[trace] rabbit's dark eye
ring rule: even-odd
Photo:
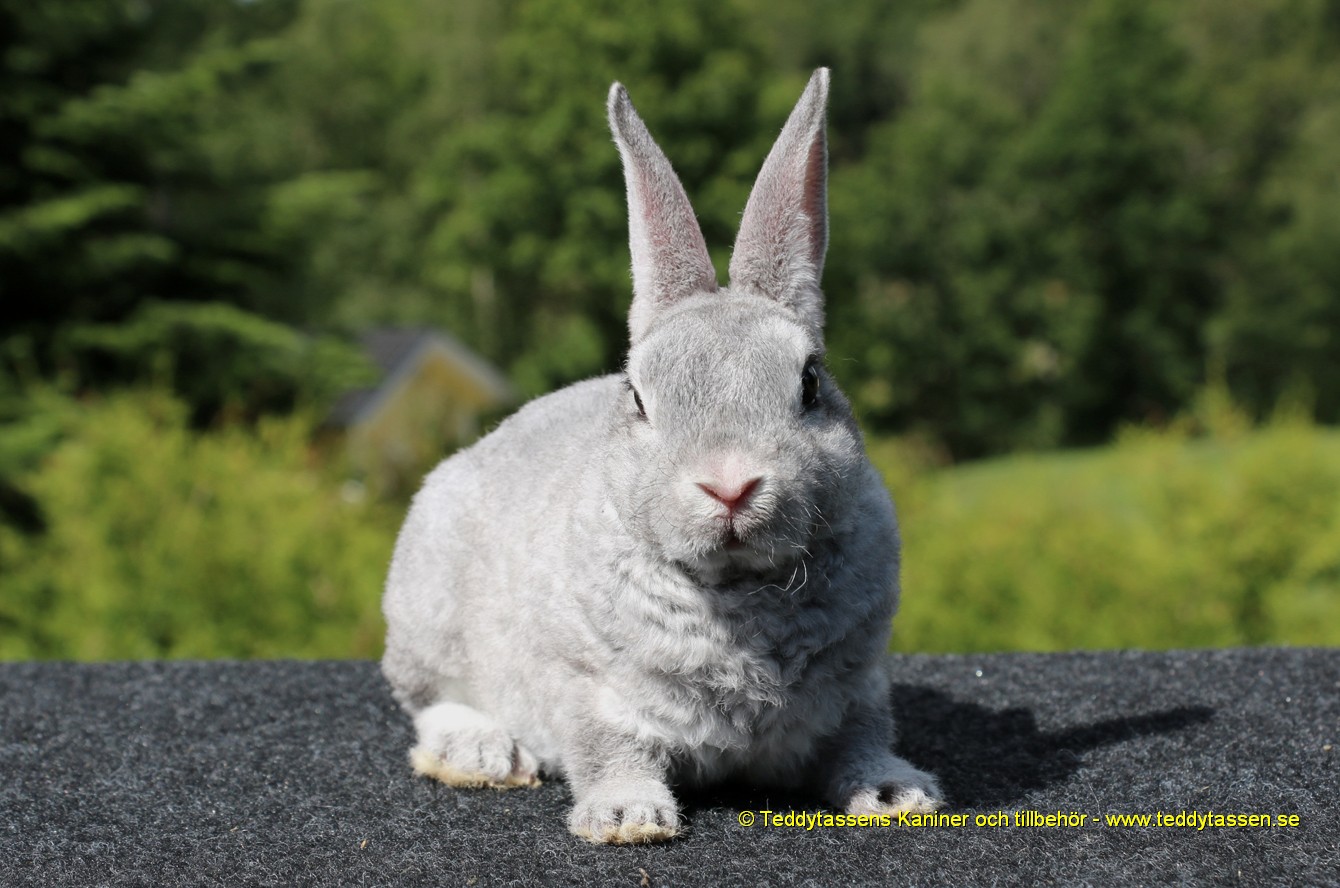
[[[647,416],[645,408],[639,393],[629,380],[625,380],[625,385],[631,393],[639,415],[642,419],[646,419]]]
[[[818,401],[820,377],[816,358],[811,358],[807,363],[802,373],[801,384],[802,406],[807,409],[813,407]]]

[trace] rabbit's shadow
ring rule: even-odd
[[[1033,712],[1024,706],[995,710],[977,703],[960,701],[937,689],[900,683],[892,688],[891,703],[899,725],[896,752],[918,767],[937,775],[952,809],[1008,808],[1031,792],[1068,781],[1082,765],[1084,752],[1141,737],[1181,731],[1210,721],[1216,710],[1202,706],[1183,706],[1148,713],[1119,717],[1051,732],[1040,730]],[[815,800],[796,794],[728,786],[684,798],[689,811],[721,806],[757,810],[761,801],[775,810],[815,810]]]
[[[892,704],[899,721],[898,752],[917,766],[936,774],[952,806],[959,808],[1006,808],[1029,793],[1070,780],[1083,763],[1084,752],[1143,737],[1181,731],[1210,721],[1216,711],[1205,706],[1183,706],[1135,715],[1123,716],[1049,732],[1040,730],[1032,710],[1020,706],[995,711],[977,703],[957,701],[940,690],[902,684],[893,687]]]

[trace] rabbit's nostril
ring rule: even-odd
[[[740,510],[744,507],[762,479],[758,476],[738,483],[732,484],[720,482],[697,482],[697,486],[713,499],[725,505],[729,512],[734,513]]]

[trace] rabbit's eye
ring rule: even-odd
[[[647,419],[646,411],[640,395],[631,382],[626,380],[625,383],[628,389],[631,393],[640,418]]]
[[[807,409],[813,407],[818,401],[820,377],[816,360],[812,358],[807,363],[802,373],[802,406]]]

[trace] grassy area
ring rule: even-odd
[[[904,605],[895,627],[896,650],[945,651],[1340,643],[1340,433],[1288,418],[1253,430],[1229,414],[1206,429],[1130,433],[1110,447],[1081,452],[1018,456],[949,469],[929,468],[912,447],[892,441],[872,441],[871,454],[885,472],[900,508],[905,542]],[[42,505],[44,532],[0,524],[0,658],[313,657],[376,656],[381,646],[380,589],[403,507],[372,502],[315,459],[307,444],[311,423],[299,417],[197,434],[187,430],[183,406],[161,393],[131,393],[62,408],[55,449],[16,481]]]
[[[888,445],[874,448],[899,502],[905,534],[904,601],[895,634],[895,650],[944,651],[1340,643],[1340,432],[1283,419],[1261,429],[1229,428],[1202,439],[1181,431],[1130,433],[1113,446],[1082,452],[1016,456],[938,472],[920,473]]]
[[[399,514],[362,498],[314,460],[307,444],[312,424],[301,417],[264,421],[255,429],[232,427],[201,435],[187,430],[185,406],[165,394],[123,394],[82,405],[69,417],[63,440],[21,484],[40,502],[47,526],[44,533],[28,534],[0,524],[0,658],[305,657],[376,656],[384,633],[377,603]]]

